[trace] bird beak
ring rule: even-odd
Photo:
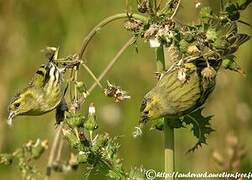
[[[10,127],[12,124],[12,122],[15,116],[16,116],[16,112],[14,111],[10,111],[9,114],[7,122],[7,123]]]

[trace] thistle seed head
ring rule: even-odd
[[[152,26],[151,24],[149,28],[144,34],[144,38],[148,40],[154,38],[155,38],[155,36],[159,30],[159,29],[158,25],[154,24],[152,24]]]
[[[216,72],[214,68],[210,66],[206,67],[201,71],[202,78],[203,77],[205,79],[209,80],[213,80],[216,76]]]
[[[148,0],[141,0],[137,2],[139,3],[138,4],[137,7],[139,12],[144,13],[148,10]]]
[[[127,20],[124,24],[124,28],[129,31],[137,32],[139,30],[143,23],[141,21],[133,19],[131,19]]]
[[[185,82],[187,79],[187,69],[185,68],[180,68],[178,71],[177,78],[180,82],[181,81]]]
[[[108,81],[107,83],[107,87],[104,90],[104,92],[105,96],[114,98],[116,100],[114,101],[118,103],[127,99],[128,99],[132,98],[128,95],[128,92],[121,89],[121,87],[113,85]]]

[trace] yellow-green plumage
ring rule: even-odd
[[[166,116],[170,117],[179,116],[189,112],[203,104],[205,100],[209,94],[213,89],[215,83],[207,83],[208,88],[204,91],[201,82],[202,80],[199,75],[197,71],[196,66],[190,63],[184,65],[186,66],[190,66],[185,68],[187,72],[188,76],[186,80],[184,81],[178,79],[179,74],[181,70],[179,67],[170,72],[165,73],[162,78],[161,78],[153,89],[146,94],[142,102],[141,109],[141,118],[140,123],[144,122],[148,120],[155,119]],[[215,78],[211,81],[215,82]],[[202,96],[203,92],[206,95]]]
[[[141,114],[140,123],[144,123],[150,120],[165,117],[178,117],[188,113],[203,105],[205,101],[213,90],[216,83],[216,74],[222,63],[222,58],[233,54],[239,47],[243,43],[250,39],[250,36],[243,34],[238,34],[236,22],[228,22],[224,23],[213,20],[206,32],[202,32],[205,36],[201,37],[199,34],[193,42],[187,44],[185,48],[186,52],[183,56],[176,46],[172,45],[166,51],[166,57],[168,57],[167,68],[170,68],[159,80],[154,88],[149,91],[144,97],[141,104],[140,112]],[[191,52],[192,47],[197,50],[195,53]]]
[[[15,96],[13,100],[9,106],[9,110],[10,114],[9,115],[8,124],[11,124],[13,118],[18,115],[40,115],[53,110],[60,104],[64,95],[64,90],[63,75],[59,68],[52,62],[50,62],[46,65],[42,65],[37,71],[34,76],[32,80],[28,85],[28,86]]]

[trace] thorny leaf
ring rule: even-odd
[[[210,133],[214,131],[215,130],[211,128],[210,123],[212,116],[203,117],[202,112],[203,108],[201,108],[189,114],[184,116],[183,121],[187,125],[192,125],[192,130],[194,135],[198,140],[196,144],[190,149],[189,148],[188,152],[192,152],[196,150],[200,146],[202,146],[202,144],[207,144],[206,141],[207,137]]]

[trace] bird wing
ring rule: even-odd
[[[250,36],[249,36],[245,34],[238,34],[238,30],[237,25],[235,22],[228,22],[223,25],[223,24],[219,22],[218,25],[216,25],[214,26],[216,30],[217,36],[218,37],[216,41],[214,42],[214,46],[220,54],[224,56],[229,55],[233,53],[244,43],[250,39]]]
[[[50,69],[48,65],[41,65],[39,69],[36,72],[33,77],[31,82],[29,84],[30,86],[43,87],[44,87],[45,83],[48,81],[49,77],[49,73]]]

